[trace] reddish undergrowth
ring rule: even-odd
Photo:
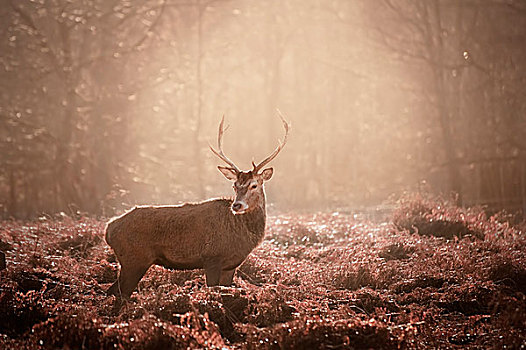
[[[171,271],[153,266],[140,283],[131,301],[118,310],[113,307],[114,298],[106,296],[104,291],[117,276],[118,266],[103,239],[104,221],[87,218],[75,220],[67,217],[29,222],[3,221],[0,227],[0,245],[6,256],[7,268],[0,272],[0,348],[13,349],[31,348],[148,349],[215,348],[254,349],[415,348],[496,347],[521,348],[526,342],[526,245],[525,226],[501,214],[489,217],[479,208],[461,209],[443,201],[415,196],[402,201],[391,222],[375,224],[336,213],[323,213],[312,215],[280,215],[269,218],[266,239],[248,258],[238,271],[232,287],[206,288],[201,271]]]

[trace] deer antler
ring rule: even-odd
[[[282,114],[279,109],[276,109],[279,116],[280,117],[284,127],[285,131],[285,135],[283,139],[283,141],[278,141],[279,143],[278,147],[267,157],[257,165],[253,162],[252,161],[253,168],[253,172],[256,173],[263,167],[271,161],[278,155],[285,145],[286,144],[289,131],[289,124],[284,118]]]
[[[237,167],[224,153],[222,147],[222,139],[224,132],[224,114],[223,116],[220,123],[218,133],[218,147],[219,151],[216,151],[209,143],[209,146],[212,152],[226,163],[234,170],[238,173],[240,173],[240,171]]]

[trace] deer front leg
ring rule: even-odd
[[[220,285],[225,286],[230,286],[232,283],[235,271],[237,270],[235,268],[231,270],[223,270],[221,271],[220,280]]]
[[[217,258],[206,259],[204,266],[206,278],[206,282],[207,286],[215,286],[219,285],[221,273],[221,260]]]
[[[140,280],[147,271],[149,267],[148,265],[135,265],[121,264],[121,269],[117,281],[108,289],[107,293],[110,295],[114,295],[120,298],[129,299],[132,293],[137,286]]]

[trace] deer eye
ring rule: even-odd
[[[256,189],[257,188],[257,184],[254,184],[249,187],[252,189]]]

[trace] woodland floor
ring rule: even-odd
[[[401,201],[390,222],[373,223],[336,213],[302,215],[288,214],[268,217],[266,240],[247,258],[236,274],[233,287],[205,288],[202,271],[171,271],[158,267],[150,268],[130,302],[120,310],[113,309],[114,297],[106,296],[105,291],[116,278],[118,266],[103,238],[104,222],[90,218],[70,218],[44,219],[31,222],[0,221],[0,250],[6,253],[7,268],[0,272],[0,348],[13,349],[63,348],[78,349],[178,349],[185,348],[286,349],[507,348],[526,348],[526,225],[502,214],[487,216],[481,208],[460,209],[441,201],[415,197]]]

